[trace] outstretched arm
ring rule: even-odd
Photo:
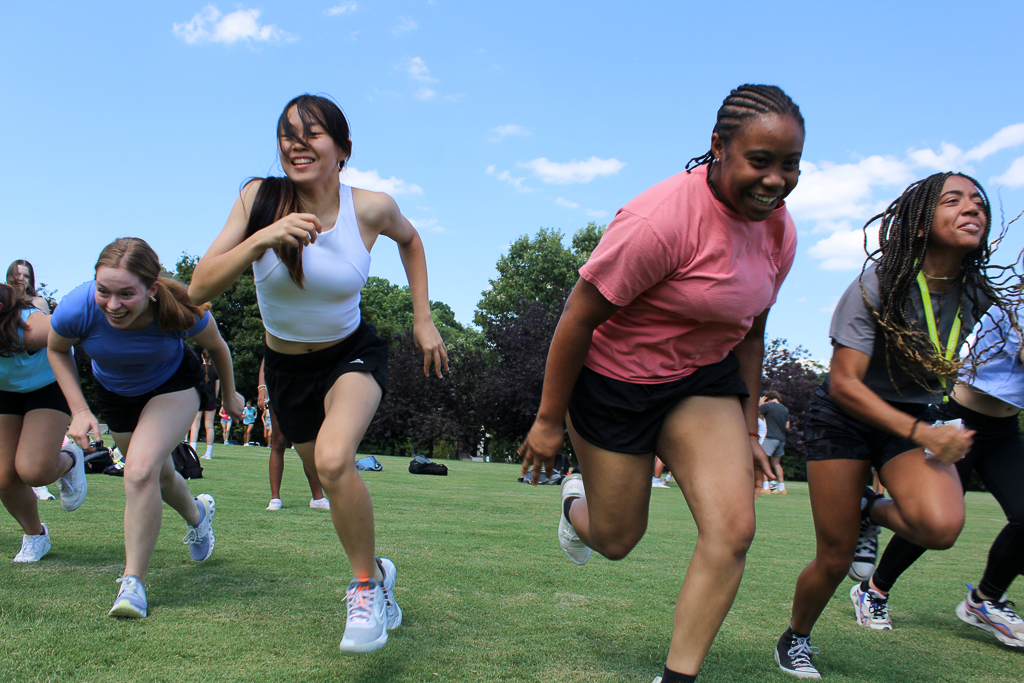
[[[413,305],[414,321],[413,330],[415,343],[424,356],[424,375],[429,376],[431,364],[435,367],[436,376],[440,378],[443,370],[448,371],[448,361],[446,347],[433,321],[429,305],[427,269],[425,253],[419,234],[408,220],[402,215],[393,199],[386,194],[362,192],[357,207],[357,215],[361,225],[381,235],[387,236],[396,242],[407,275]]]
[[[72,419],[68,431],[69,436],[83,449],[88,448],[90,444],[89,434],[92,433],[95,439],[100,439],[101,433],[99,422],[89,408],[81,388],[77,367],[71,352],[72,346],[78,340],[64,338],[51,329],[48,336],[47,353],[50,364],[59,386],[67,401],[72,414]]]
[[[546,363],[541,402],[536,419],[518,452],[523,458],[522,473],[524,477],[533,468],[532,483],[537,485],[542,470],[551,471],[556,456],[564,441],[564,421],[572,391],[591,346],[593,334],[597,327],[614,315],[619,308],[607,300],[593,284],[580,277],[568,299],[553,336]]]

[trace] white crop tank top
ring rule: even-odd
[[[361,320],[359,307],[361,290],[367,281],[371,257],[362,240],[354,209],[351,186],[341,185],[339,213],[335,227],[318,235],[316,241],[303,248],[302,259],[304,277],[302,290],[293,282],[287,268],[271,248],[252,264],[258,303],[265,327],[273,335],[283,340],[301,342],[324,342],[342,339],[356,330]]]

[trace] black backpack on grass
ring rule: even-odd
[[[195,479],[202,478],[202,473],[203,469],[200,463],[196,452],[188,442],[180,442],[172,452],[172,456],[175,469],[184,479]]]

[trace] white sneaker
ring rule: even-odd
[[[49,490],[46,486],[39,486],[37,487],[31,487],[37,499],[44,501],[51,500],[55,500],[55,497]]]
[[[325,497],[319,499],[311,499],[309,505],[310,508],[317,509],[321,509],[330,510],[330,504],[329,500]]]
[[[580,540],[571,523],[563,513],[565,498],[572,496],[585,497],[585,491],[581,474],[571,474],[564,478],[561,487],[561,501],[559,509],[558,539],[561,547],[568,558],[577,565],[585,565],[592,553],[592,549],[587,546]]]
[[[47,526],[44,522],[42,526],[45,533],[37,535],[23,535],[22,545],[20,551],[12,561],[16,563],[31,563],[39,561],[51,549],[51,542]]]
[[[272,498],[269,503],[266,509],[272,511],[276,511],[281,509],[283,505],[283,501],[278,498]]]
[[[1014,610],[1014,605],[1004,594],[999,601],[982,600],[976,603],[972,596],[973,588],[971,584],[967,584],[968,590],[967,597],[956,607],[956,615],[965,623],[975,626],[992,634],[1001,642],[1011,647],[1024,647],[1024,620]]]
[[[70,441],[61,447],[61,453],[67,453],[73,460],[73,464],[70,470],[58,479],[61,505],[65,511],[74,511],[80,507],[87,494],[87,486],[83,451],[74,441]]]
[[[392,561],[386,558],[382,558],[376,557],[376,561],[384,578],[383,585],[385,593],[387,618],[386,630],[393,630],[402,624],[402,611],[397,602],[394,595],[394,588],[396,583],[397,577],[396,567]]]
[[[660,478],[652,478],[652,488],[668,488],[668,485],[663,482]]]
[[[346,625],[343,637],[339,644],[339,650],[348,653],[366,653],[381,649],[387,643],[387,599],[382,582],[370,579],[354,580],[349,585],[346,593],[347,611]]]
[[[893,626],[888,613],[887,602],[888,598],[870,589],[866,592],[861,589],[861,584],[855,583],[851,589],[850,596],[854,606],[858,623],[863,626],[876,630],[892,630]]]
[[[208,453],[204,453],[199,459],[208,460],[212,460],[212,454]]]

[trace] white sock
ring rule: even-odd
[[[212,445],[207,445],[206,452],[205,454],[208,455],[212,455],[212,451],[213,449]]]
[[[198,442],[191,442],[190,445],[193,451],[195,451],[197,450]]]
[[[780,483],[778,486],[778,490],[784,491],[785,489],[785,485],[784,483]]]
[[[764,481],[763,484],[763,490],[769,490],[769,483],[768,481]]]

